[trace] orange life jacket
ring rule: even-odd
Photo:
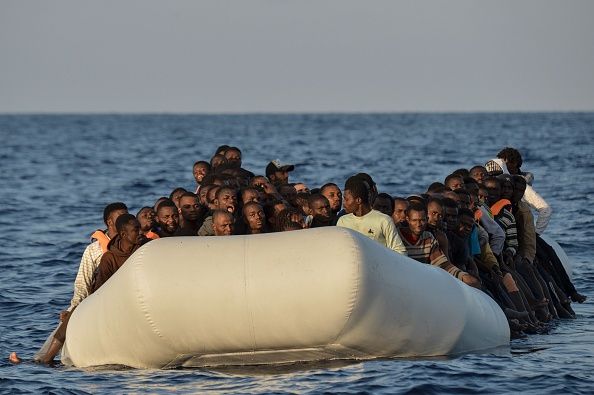
[[[96,230],[91,236],[92,239],[96,239],[99,243],[101,247],[103,253],[104,253],[108,250],[108,246],[109,242],[111,239],[101,230]]]
[[[159,239],[160,237],[160,236],[152,231],[148,230],[150,231],[145,234],[145,235],[147,238],[152,240]]]
[[[508,200],[506,199],[502,199],[500,200],[491,206],[491,211],[495,217],[496,216],[501,212],[501,211],[504,207],[512,205],[510,204],[512,203]]]
[[[480,209],[476,209],[474,213],[474,218],[476,222],[479,222],[482,217],[483,214],[481,210]]]

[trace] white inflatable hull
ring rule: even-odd
[[[363,359],[388,356],[431,356],[452,354],[509,345],[509,329],[506,318],[497,304],[485,294],[464,284],[441,269],[420,263],[398,254],[355,232],[343,228],[329,227],[308,230],[250,236],[169,238],[152,241],[137,251],[103,287],[81,303],[70,319],[64,350],[65,361],[79,367],[116,364],[139,368],[162,368],[184,366],[240,365],[340,359]]]

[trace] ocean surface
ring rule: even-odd
[[[485,114],[192,115],[1,115],[0,122],[0,393],[372,393],[468,394],[499,393],[548,394],[594,393],[594,113],[499,113]],[[181,186],[193,190],[192,165],[197,159],[209,160],[216,147],[225,143],[242,148],[244,167],[262,175],[267,162],[275,158],[297,165],[290,180],[306,182],[312,188],[329,181],[342,185],[348,176],[363,171],[372,175],[381,191],[402,196],[423,192],[432,181],[442,181],[452,170],[484,163],[505,146],[514,146],[524,154],[524,170],[535,173],[534,188],[553,206],[554,213],[546,233],[558,241],[572,260],[574,281],[579,291],[590,297],[584,305],[573,304],[577,319],[556,321],[549,333],[512,341],[507,349],[444,358],[371,360],[366,362],[309,364],[263,368],[206,370],[200,369],[162,370],[52,368],[27,362],[14,366],[6,360],[12,350],[29,361],[58,321],[58,313],[68,305],[80,258],[93,230],[102,227],[102,209],[108,202],[125,201],[132,212]]]

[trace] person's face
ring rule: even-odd
[[[356,199],[352,194],[350,190],[345,190],[344,193],[343,204],[344,208],[347,213],[352,213],[356,211],[360,203],[360,199]]]
[[[219,215],[214,218],[213,224],[213,229],[216,236],[230,236],[233,232],[233,219],[231,215]]]
[[[427,217],[424,211],[411,210],[406,217],[411,233],[416,236],[420,236],[425,229],[427,222]]]
[[[310,191],[308,187],[303,183],[296,183],[294,187],[297,193],[310,193]]]
[[[488,190],[485,188],[480,188],[478,192],[478,201],[482,204],[488,204]]]
[[[488,181],[485,184],[488,194],[488,201],[489,205],[492,205],[501,199],[501,188],[499,184],[500,183]]]
[[[236,165],[237,167],[241,167],[241,153],[235,150],[227,150],[224,155],[227,160],[228,163]]]
[[[113,211],[108,217],[107,222],[108,231],[110,229],[114,231],[115,233],[115,223],[118,217],[122,215],[123,214],[127,214],[128,212],[127,210],[123,209]]]
[[[237,199],[236,195],[234,191],[225,188],[222,192],[217,194],[219,196],[215,199],[215,203],[217,206],[217,208],[225,210],[231,213],[234,213],[237,206]]]
[[[435,202],[430,202],[427,207],[428,213],[428,223],[438,228],[442,228],[443,216],[443,207]]]
[[[207,173],[207,169],[206,165],[202,164],[201,164],[194,166],[193,173],[195,180],[198,184],[200,184]]]
[[[271,174],[271,180],[276,184],[283,185],[288,183],[289,176],[289,172],[285,170],[279,170]]]
[[[138,220],[132,220],[124,225],[120,233],[120,238],[131,245],[135,245],[140,244],[142,238],[142,234],[140,224]]]
[[[509,173],[513,175],[519,174],[519,165],[517,162],[513,161],[507,161],[505,162]]]
[[[483,168],[476,168],[478,169],[473,169],[470,173],[470,177],[474,179],[480,185],[486,177],[486,170]]]
[[[391,216],[393,211],[392,209],[391,202],[389,199],[382,196],[383,197],[377,197],[372,208],[386,215]]]
[[[205,206],[207,206],[207,194],[209,190],[209,188],[207,187],[201,187],[199,191],[199,195],[200,203]]]
[[[453,177],[455,178],[450,179],[446,185],[446,187],[450,188],[453,191],[464,187],[464,185],[462,179],[458,177]]]
[[[394,210],[392,214],[393,222],[394,220],[395,224],[399,224],[405,222],[406,218],[406,214],[405,212],[408,207],[408,204],[402,201],[398,200],[399,201],[395,201]]]
[[[213,169],[217,167],[226,162],[226,158],[223,156],[217,156],[213,158],[212,161],[211,165]]]
[[[177,230],[179,223],[179,215],[178,211],[173,207],[166,206],[160,208],[157,214],[157,222],[166,232],[171,233],[175,232]]]
[[[256,190],[251,190],[249,189],[244,192],[242,197],[242,201],[244,205],[248,203],[249,202],[253,202],[260,203],[261,201],[261,193]]]
[[[176,191],[172,196],[172,200],[179,209],[179,200],[181,196],[182,195],[188,191],[178,190],[180,191]]]
[[[454,230],[457,228],[458,218],[458,209],[453,207],[445,207],[444,210],[444,218],[446,225],[447,223],[448,230]]]
[[[513,184],[509,181],[503,181],[501,185],[501,198],[503,199],[507,199],[511,201],[513,198],[513,191],[514,193]]]
[[[327,187],[326,187],[322,193],[328,200],[332,211],[335,213],[339,212],[342,206],[342,199],[343,201],[342,193],[338,187],[332,185]]]
[[[250,229],[259,231],[263,228],[265,221],[265,215],[263,210],[261,206],[257,205],[250,205],[244,208],[244,217]]]
[[[457,230],[459,235],[465,238],[469,237],[473,227],[474,223],[474,219],[469,216],[465,215],[462,215],[459,219],[458,226]]]
[[[189,221],[196,221],[200,214],[200,209],[199,198],[190,196],[186,196],[181,198],[180,199],[180,206],[179,211],[181,216],[185,219]]]
[[[209,209],[214,210],[217,208],[217,205],[215,201],[215,197],[217,192],[219,188],[212,188],[208,191],[207,196],[207,204]]]
[[[138,219],[140,225],[141,231],[146,232],[150,230],[153,227],[155,223],[155,213],[153,209],[143,209],[139,214],[137,219]]]
[[[317,217],[330,218],[332,212],[328,200],[324,198],[325,199],[315,199],[310,206],[311,215]]]

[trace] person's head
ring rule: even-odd
[[[215,204],[217,209],[225,210],[232,214],[234,213],[237,207],[237,194],[234,188],[226,187],[220,187],[216,193],[215,198]]]
[[[288,184],[289,176],[289,172],[294,171],[294,165],[290,164],[281,163],[279,159],[275,159],[266,165],[265,173],[269,180],[275,185],[279,185]]]
[[[448,230],[455,231],[457,227],[458,221],[458,204],[455,200],[447,198],[442,199],[443,208],[443,212],[444,222]]]
[[[379,193],[376,198],[373,204],[373,209],[374,209],[386,215],[391,216],[394,211],[394,203],[393,199],[389,194],[385,193]]]
[[[303,228],[305,226],[303,217],[298,211],[293,208],[289,207],[290,208],[286,208],[277,214],[276,219],[276,231],[282,231],[283,227],[288,223],[292,222],[297,223]]]
[[[293,185],[297,193],[310,193],[310,189],[308,188],[306,184],[302,183],[297,183]]]
[[[213,186],[214,185],[201,185],[198,192],[199,199],[200,203],[204,206],[208,206],[207,200],[207,196],[208,192]]]
[[[121,215],[117,218],[115,226],[118,234],[123,243],[127,244],[129,246],[135,246],[141,243],[142,239],[142,235],[139,221],[137,220],[135,216],[131,214],[126,213]]]
[[[443,228],[443,205],[441,199],[437,198],[429,198],[427,205],[427,220],[430,225],[439,229]]]
[[[228,211],[222,209],[218,209],[213,211],[212,223],[215,236],[228,236],[233,234],[234,226],[234,221],[233,214]]]
[[[470,169],[469,176],[472,178],[480,185],[487,176],[487,172],[484,166],[478,165],[476,166],[475,166]]]
[[[201,184],[203,179],[210,170],[210,165],[208,162],[204,161],[198,161],[194,163],[193,168],[193,176],[197,184]]]
[[[483,182],[484,187],[487,189],[488,195],[488,204],[491,206],[501,199],[501,184],[499,180],[495,177],[487,177]]]
[[[459,176],[463,178],[468,177],[469,175],[469,170],[465,168],[459,168],[451,173]]]
[[[405,198],[399,197],[394,197],[394,209],[391,216],[395,224],[399,226],[403,226],[406,221],[406,211],[409,206],[409,202]]]
[[[370,209],[370,204],[369,200],[370,196],[370,187],[368,183],[358,176],[351,176],[345,183],[343,199],[343,204],[344,208],[347,213],[354,213],[363,208],[361,207]]]
[[[244,221],[248,228],[248,233],[252,234],[255,233],[261,233],[265,226],[266,220],[264,211],[261,205],[253,201],[249,201],[244,205],[243,210],[243,217]]]
[[[160,203],[166,200],[169,200],[169,198],[164,196],[160,197],[155,201],[155,202],[153,206],[153,210],[154,210],[156,216],[156,214],[157,208]]]
[[[297,193],[293,185],[289,184],[284,184],[279,186],[279,192],[284,199],[292,206],[296,206],[295,201]]]
[[[211,170],[216,170],[216,168],[228,162],[225,156],[221,154],[215,154],[211,159],[210,164]]]
[[[241,167],[242,163],[242,154],[240,149],[236,147],[229,147],[225,150],[224,155],[225,159],[226,158],[228,164],[232,165],[232,167],[237,168]]]
[[[269,229],[276,230],[277,218],[280,212],[287,208],[286,204],[282,200],[270,199],[263,207],[265,214],[266,220],[269,226]]]
[[[216,199],[216,195],[217,193],[221,187],[222,186],[214,185],[208,190],[206,197],[206,199],[207,205],[210,210],[214,210],[217,208]]]
[[[215,151],[215,155],[224,155],[227,149],[231,147],[228,145],[222,145],[218,147],[217,148]]]
[[[179,214],[178,209],[174,202],[170,200],[165,200],[159,204],[156,213],[156,218],[157,224],[161,229],[161,236],[168,236],[173,235],[178,228],[179,224]]]
[[[464,208],[468,209],[470,206],[471,200],[470,193],[465,189],[458,189],[453,192],[457,195],[458,198],[457,201],[460,208]]]
[[[333,214],[328,199],[324,196],[320,194],[310,195],[308,201],[309,209],[311,214],[314,218],[318,217],[326,219],[331,219]]]
[[[445,178],[444,183],[445,187],[448,188],[453,191],[457,189],[460,189],[464,187],[463,178],[462,176],[455,174],[450,174]]]
[[[520,174],[521,171],[520,168],[524,162],[520,153],[517,149],[510,147],[506,147],[497,154],[497,158],[502,159],[505,163],[510,174],[514,175],[516,174]]]
[[[248,202],[252,202],[261,203],[262,199],[262,193],[257,188],[251,187],[246,187],[241,190],[241,200],[244,205],[248,203]]]
[[[478,190],[477,195],[478,200],[479,204],[485,205],[489,205],[489,193],[487,188],[483,185],[481,185]]]
[[[179,188],[175,188],[171,193],[169,197],[170,200],[174,202],[177,207],[179,207],[179,198],[184,194],[188,192],[187,190],[181,187],[177,187]]]
[[[526,189],[527,183],[525,178],[519,175],[514,175],[513,177],[512,175],[513,189],[513,193],[512,198],[511,200],[513,204],[517,204],[523,197]]]
[[[513,197],[513,192],[514,188],[513,185],[512,176],[508,174],[504,174],[497,177],[499,179],[501,187],[501,197],[502,199],[506,199],[511,201]]]
[[[116,220],[120,215],[128,213],[128,209],[126,205],[122,202],[115,202],[107,205],[104,209],[103,214],[103,218],[104,222],[107,227],[108,233],[113,236],[118,233],[115,224]]]
[[[370,175],[366,173],[359,173],[355,175],[355,177],[359,177],[361,179],[368,185],[369,193],[369,198],[368,200],[370,205],[373,205],[374,201],[378,194],[378,192],[376,184]]]
[[[426,228],[427,222],[427,217],[425,207],[419,204],[413,203],[415,204],[410,204],[406,213],[406,219],[410,230],[412,234],[416,236],[420,236]]]
[[[320,189],[320,193],[327,198],[330,204],[331,209],[335,214],[339,212],[342,207],[342,199],[343,201],[342,193],[340,189],[336,184],[332,183],[325,183]]]
[[[145,206],[140,209],[136,215],[137,220],[139,221],[140,227],[142,232],[145,233],[151,230],[155,224],[155,210],[151,207]]]
[[[427,193],[432,194],[439,194],[443,193],[446,189],[446,187],[443,183],[439,182],[434,182],[428,187],[427,192]]]
[[[201,207],[199,197],[193,193],[187,192],[179,197],[179,212],[182,218],[186,221],[192,222],[197,221],[201,213]]]
[[[461,208],[458,213],[458,224],[456,229],[456,233],[464,238],[466,238],[470,236],[472,230],[475,223],[474,216],[472,210]]]

